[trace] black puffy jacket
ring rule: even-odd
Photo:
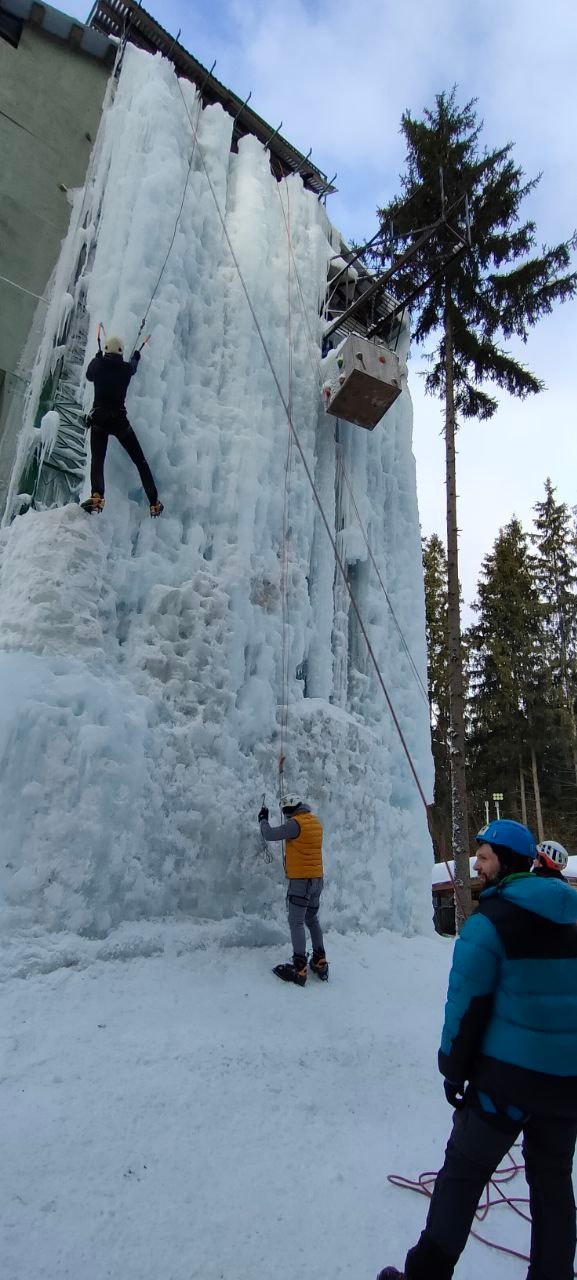
[[[89,364],[86,371],[86,379],[94,384],[94,408],[102,407],[120,409],[124,408],[126,393],[131,379],[137,369],[140,358],[140,353],[136,351],[126,363],[121,355],[116,353],[105,355],[99,351]]]

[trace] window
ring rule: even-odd
[[[15,48],[17,48],[20,40],[23,28],[23,19],[16,16],[8,12],[0,4],[0,38],[4,39]]]

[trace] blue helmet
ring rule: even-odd
[[[475,839],[479,844],[487,843],[497,848],[502,847],[533,860],[536,855],[536,841],[530,830],[524,825],[514,820],[508,819],[495,819],[478,832]]]

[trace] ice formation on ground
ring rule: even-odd
[[[302,465],[289,440],[286,415],[219,219],[215,197],[355,593],[424,790],[431,786],[428,709],[406,649],[424,681],[425,655],[422,569],[405,352],[403,395],[372,434],[324,415],[319,310],[335,240],[324,209],[298,178],[276,183],[264,147],[250,136],[230,153],[232,121],[217,105],[200,111],[192,85],[177,82],[170,64],[128,46],[117,88],[109,96],[84,194],[76,200],[31,389],[12,493],[17,491],[41,384],[64,327],[79,315],[89,336],[83,364],[93,355],[98,321],[133,345],[157,284],[145,331],[153,334],[128,395],[127,410],[154,472],[166,510],[162,520],[151,522],[135,471],[114,440],[109,444],[105,514],[90,519],[74,504],[19,515],[0,537],[0,810],[3,816],[0,898],[4,923],[103,935],[120,921],[182,912],[199,917],[282,918],[279,864],[264,860],[255,817],[265,790],[274,815],[283,700],[283,635],[288,678],[285,782],[317,808],[326,829],[325,919],[338,928],[391,926],[407,933],[429,927],[431,853],[424,809],[366,652]],[[335,434],[395,617],[381,591],[336,461]],[[283,500],[288,473],[288,524],[283,540]],[[182,210],[164,272],[158,283],[184,193]],[[283,563],[286,575],[286,616],[283,628]]]

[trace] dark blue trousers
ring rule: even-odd
[[[452,1132],[447,1145],[444,1164],[437,1177],[424,1231],[417,1245],[409,1251],[405,1264],[405,1280],[449,1280],[468,1239],[477,1207],[485,1186],[522,1131],[523,1151],[532,1218],[530,1260],[527,1280],[572,1280],[576,1240],[575,1204],[572,1181],[572,1167],[577,1135],[577,1120],[534,1114],[516,1124],[503,1115],[487,1117],[467,1101],[462,1110],[455,1112]]]

